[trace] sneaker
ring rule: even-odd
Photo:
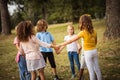
[[[58,76],[56,74],[54,77],[54,80],[59,80]]]
[[[36,80],[41,80],[40,77],[41,76],[37,76]]]
[[[72,75],[71,79],[74,79],[75,77],[75,75]]]

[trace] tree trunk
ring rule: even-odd
[[[105,32],[104,33],[104,37],[110,40],[111,39],[115,39],[120,38],[120,6],[119,8],[120,4],[120,0],[106,0],[106,27],[107,25]]]
[[[72,10],[72,21],[74,22],[78,22],[79,21],[80,13],[80,0],[71,0]]]
[[[47,17],[47,11],[45,2],[44,2],[42,7],[42,11],[43,19],[45,19],[46,21]]]
[[[10,18],[8,10],[8,8],[7,4],[8,0],[0,0],[0,7],[1,13],[1,17],[2,31],[3,36],[4,35],[11,34],[11,25]]]

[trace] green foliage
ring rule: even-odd
[[[12,16],[11,17],[12,25],[12,29],[15,28],[15,27],[19,22],[24,20],[24,18],[23,18],[21,13],[19,12],[14,12]]]
[[[95,18],[103,18],[105,15],[105,0],[10,0],[11,4],[10,2],[11,6],[12,4],[16,4],[18,6],[16,11],[22,16],[20,18],[20,19],[19,19],[18,20],[19,16],[17,17],[16,18],[16,23],[20,21],[20,20],[21,19],[22,20],[31,20],[34,24],[35,25],[38,20],[44,18],[42,19],[46,19],[48,22],[49,23],[59,23],[73,21],[78,21],[80,16],[81,15],[86,13],[91,14],[92,17]],[[12,24],[16,25],[15,23]],[[15,11],[14,13],[16,13]],[[14,17],[13,15],[12,17]]]

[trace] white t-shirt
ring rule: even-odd
[[[77,42],[75,42],[77,41],[73,42],[67,45],[67,51],[73,51],[77,52],[78,50]],[[64,37],[64,41],[66,41],[72,38],[73,37],[77,36],[75,34],[73,35],[68,35]]]

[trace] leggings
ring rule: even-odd
[[[84,51],[85,61],[89,72],[90,80],[95,80],[95,73],[97,77],[97,80],[102,80],[101,73],[98,62],[98,58],[97,49],[92,50]]]

